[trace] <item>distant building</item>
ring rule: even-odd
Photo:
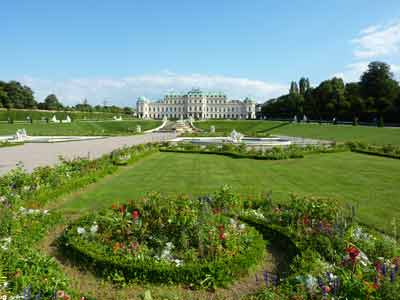
[[[255,109],[256,115],[256,119],[263,119],[262,110],[262,108],[263,104],[256,104]]]
[[[207,93],[203,92],[198,89],[194,89],[185,94],[180,94],[172,93],[165,95],[163,100],[157,101],[150,101],[143,97],[139,97],[137,103],[137,113],[138,117],[146,119],[161,119],[165,117],[172,119],[187,118],[192,117],[196,119],[256,119],[256,102],[247,98],[242,101],[236,100],[228,100],[225,94],[221,93]]]

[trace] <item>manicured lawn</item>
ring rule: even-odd
[[[86,210],[95,210],[113,203],[126,201],[130,199],[138,199],[149,192],[157,191],[165,193],[184,194],[195,196],[214,192],[224,184],[229,184],[238,192],[247,196],[254,197],[264,192],[272,191],[274,200],[284,201],[293,192],[303,195],[327,196],[336,198],[344,203],[351,202],[358,202],[359,207],[357,215],[363,222],[389,231],[391,220],[396,216],[400,222],[400,160],[370,156],[348,152],[332,154],[310,155],[303,159],[279,161],[262,161],[247,159],[234,159],[220,156],[196,154],[157,153],[131,166],[122,169],[115,175],[107,178],[78,193],[72,195],[65,199],[62,205],[63,209],[80,213]]]
[[[387,144],[400,145],[400,128],[382,128],[361,126],[341,125],[334,125],[326,124],[322,125],[316,124],[289,124],[284,122],[268,121],[220,121],[195,122],[195,126],[209,131],[211,125],[215,126],[217,132],[229,132],[235,129],[240,132],[251,135],[253,132],[262,133],[266,133],[282,135],[297,136],[322,139],[335,140],[340,142],[351,141],[358,141],[373,144]]]
[[[61,136],[70,135],[76,135],[80,136],[91,135],[127,135],[136,133],[136,126],[139,125],[142,127],[142,131],[154,128],[162,124],[160,121],[146,121],[133,120],[129,121],[77,121],[69,124],[39,123],[34,123],[32,124],[28,123],[0,124],[0,135],[14,135],[18,129],[25,128],[28,135],[36,136],[57,135]]]

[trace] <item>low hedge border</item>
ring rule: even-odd
[[[296,159],[303,158],[309,154],[315,154],[334,153],[345,152],[349,149],[344,147],[339,148],[335,148],[322,150],[310,151],[305,151],[301,153],[292,152],[282,156],[278,155],[273,156],[273,155],[269,156],[249,154],[245,154],[236,152],[218,151],[194,150],[170,149],[164,148],[160,148],[159,151],[162,152],[184,153],[195,154],[207,154],[227,156],[232,158],[241,159],[245,159],[268,160],[277,160]]]
[[[25,143],[23,142],[16,142],[12,143],[8,142],[0,142],[0,148],[8,147],[12,147],[22,145]]]
[[[233,282],[236,278],[248,273],[249,269],[257,265],[265,256],[266,243],[259,232],[253,228],[254,235],[258,237],[238,256],[218,258],[212,261],[208,261],[196,264],[194,263],[189,263],[178,267],[169,263],[156,261],[155,259],[132,260],[116,255],[110,255],[105,249],[94,248],[90,241],[74,237],[71,240],[69,234],[70,230],[76,230],[78,221],[66,229],[63,236],[59,239],[59,245],[62,252],[76,263],[83,263],[89,266],[89,268],[105,277],[111,277],[116,274],[122,275],[126,281],[140,281],[156,283],[175,283],[186,284],[198,287],[224,287]],[[209,286],[208,280],[213,285]]]
[[[159,152],[170,152],[179,153],[200,154],[209,154],[227,156],[233,158],[241,159],[245,159],[268,160],[278,160],[287,159],[292,158],[290,159],[299,158],[303,158],[304,156],[303,154],[299,155],[292,155],[291,157],[287,158],[271,157],[255,155],[243,154],[232,152],[224,152],[212,151],[190,150],[184,150],[164,149],[160,148]]]
[[[371,151],[359,149],[353,149],[350,151],[357,153],[369,155],[382,157],[396,159],[400,159],[400,156],[394,155],[389,154],[380,152]]]

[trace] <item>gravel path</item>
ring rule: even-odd
[[[177,134],[171,133],[150,133],[147,134],[132,136],[110,137],[102,139],[83,141],[77,141],[54,143],[28,143],[20,146],[0,148],[0,175],[4,174],[15,167],[18,162],[22,162],[24,166],[28,171],[32,171],[36,167],[40,166],[53,165],[59,163],[59,155],[66,158],[83,157],[97,158],[118,148],[125,146],[154,142],[175,138]]]

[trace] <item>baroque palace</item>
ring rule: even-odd
[[[198,89],[194,89],[185,94],[180,94],[172,93],[165,95],[163,100],[157,101],[150,101],[143,97],[139,97],[137,103],[137,113],[140,118],[144,118],[161,119],[165,117],[172,119],[188,118],[191,117],[197,119],[256,119],[256,102],[247,98],[242,101],[236,100],[228,100],[225,94],[221,93],[205,93]]]

